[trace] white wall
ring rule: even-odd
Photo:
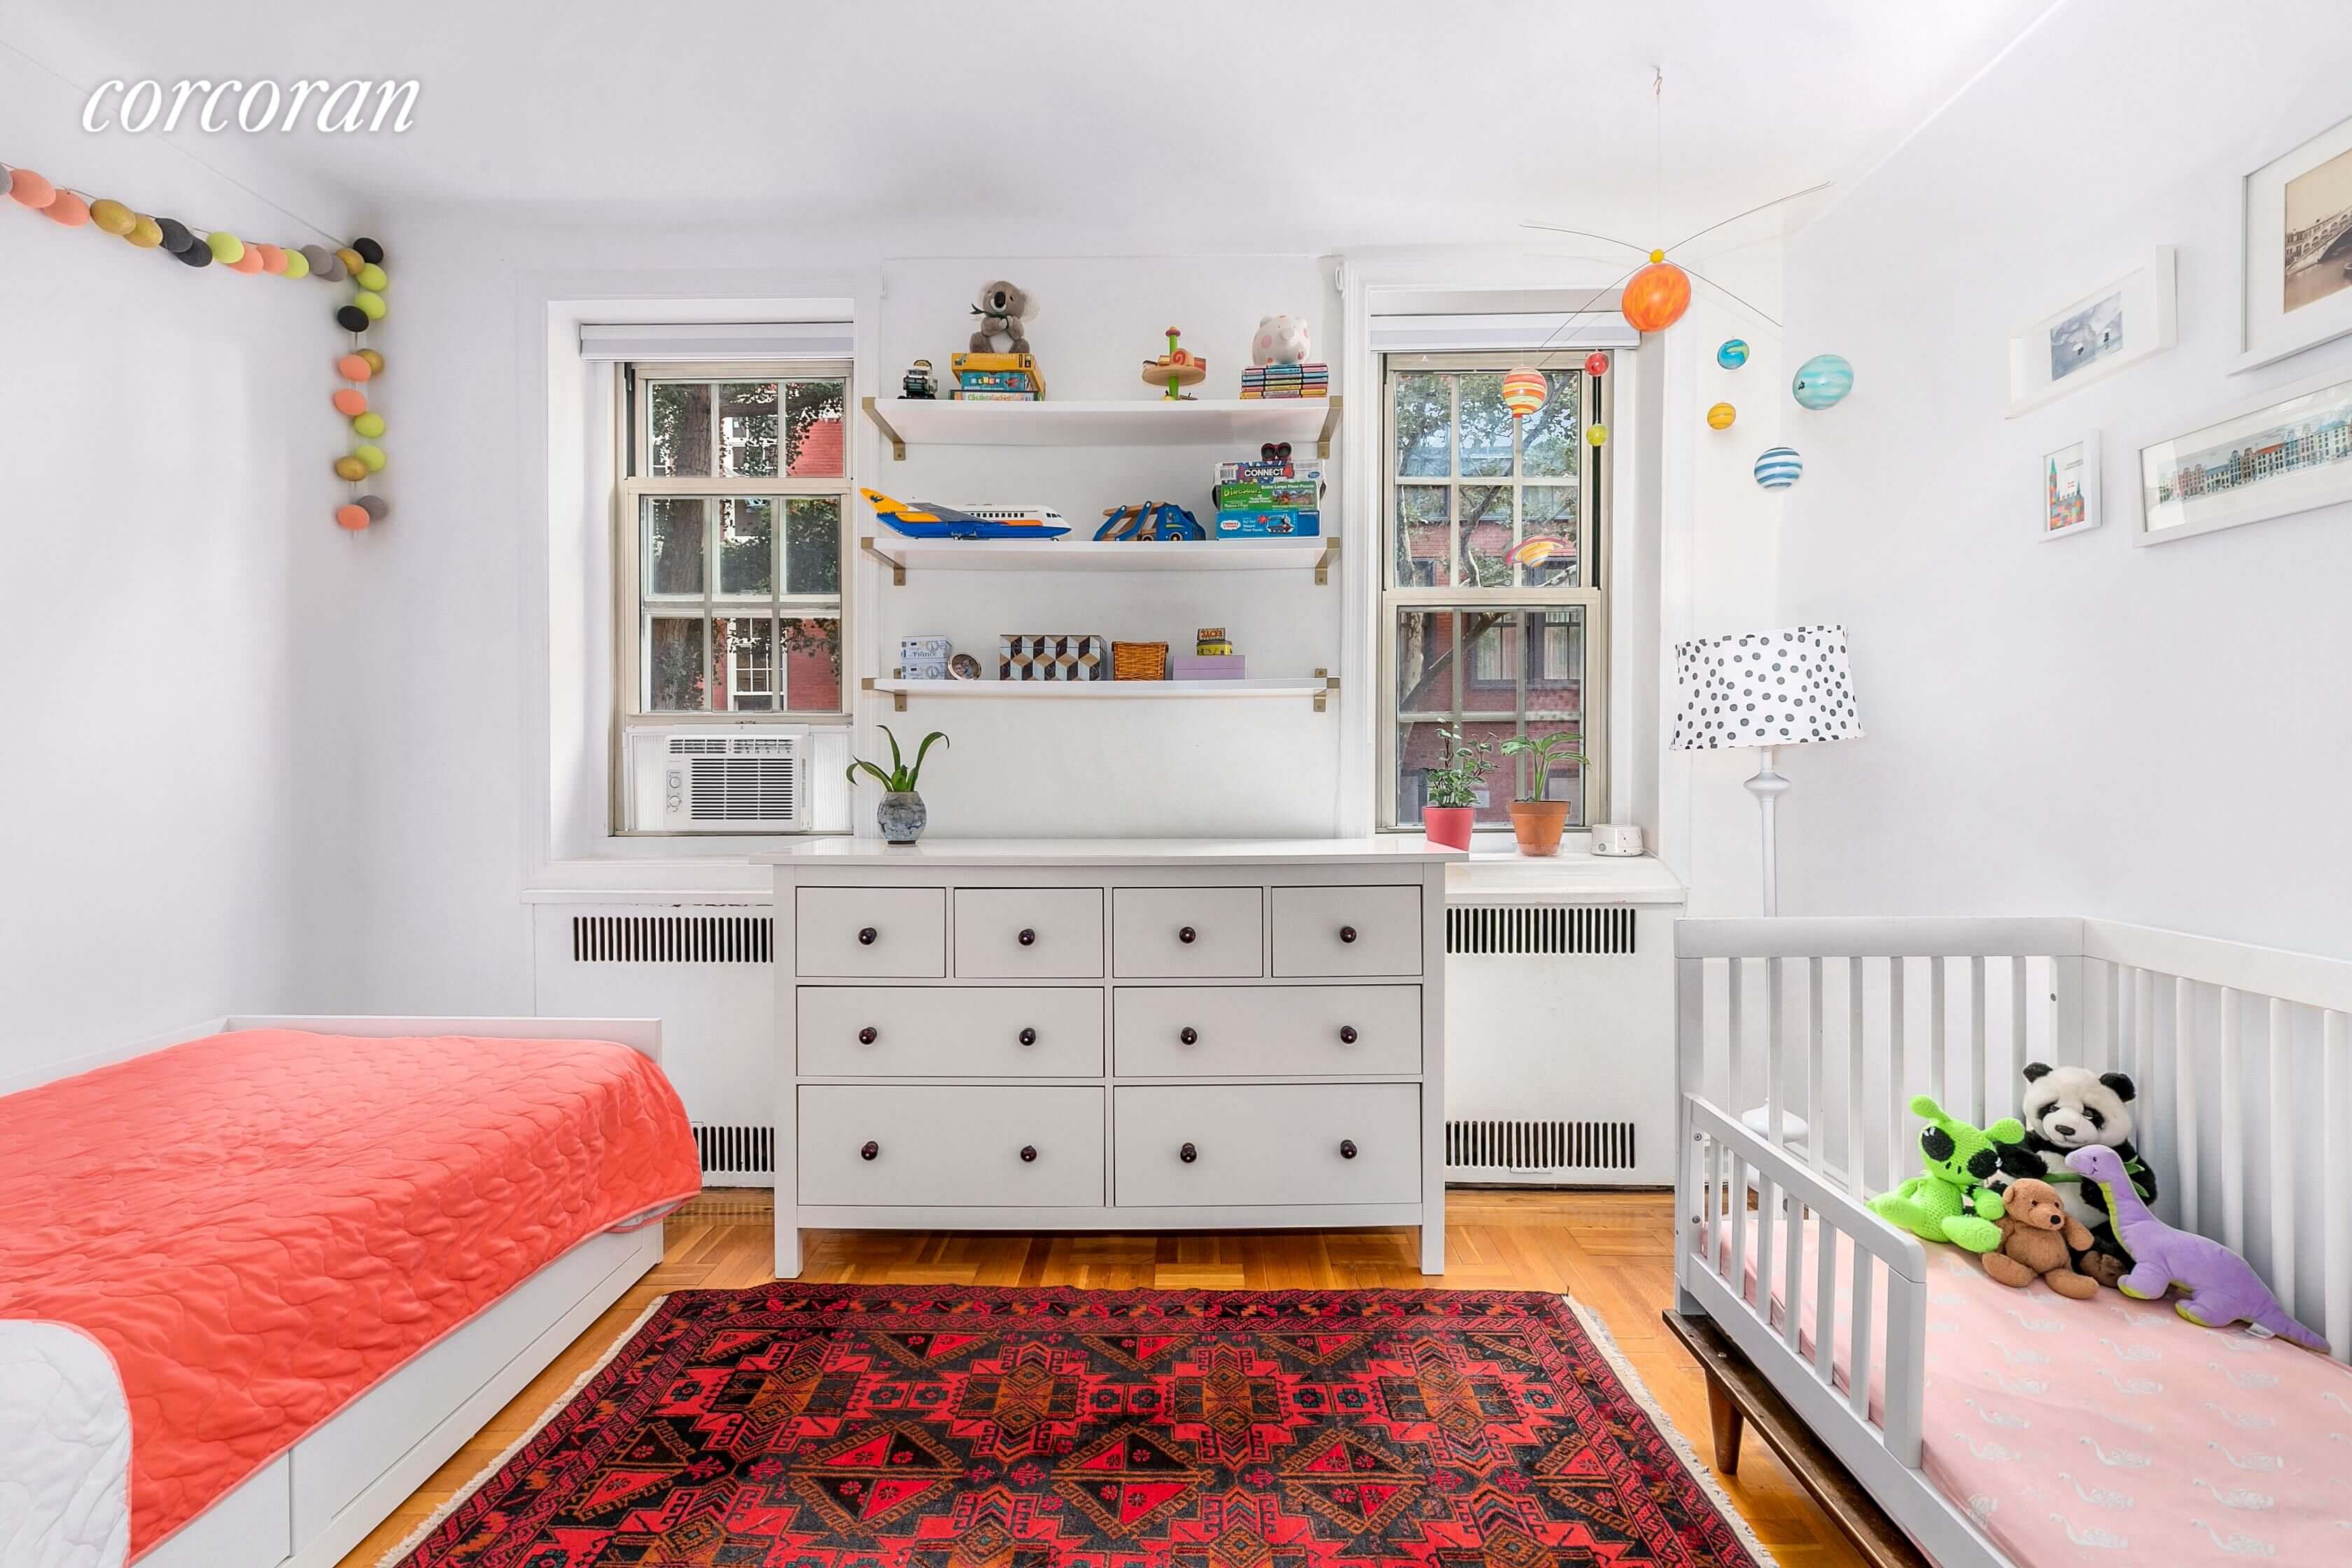
[[[2345,117],[2352,25],[2340,0],[2245,0],[2224,10],[2189,0],[2071,0],[1790,246],[1788,362],[1832,350],[1854,363],[1856,391],[1834,410],[1786,416],[1808,469],[1788,501],[1780,576],[1786,618],[1846,623],[1866,740],[1797,750],[1783,764],[1797,785],[1781,804],[1783,907],[1793,912],[2084,912],[2336,954],[2352,952],[2352,822],[2346,670],[2352,668],[2352,508],[2336,507],[2147,549],[2131,546],[2131,442],[2192,428],[2220,406],[2314,375],[2352,376],[2352,339],[2242,376],[2226,374],[2236,296],[2239,177]],[[2002,418],[2003,334],[2117,272],[2158,243],[2179,247],[2179,346],[2011,422]],[[2037,539],[2039,455],[2093,427],[2106,433],[2106,527],[2054,542]]]
[[[349,434],[327,404],[340,343],[329,286],[184,266],[90,228],[71,230],[0,201],[0,516],[7,613],[0,617],[0,1078],[13,1077],[227,1010],[323,1007],[341,1002],[352,971],[350,651],[338,610],[372,566],[373,539],[347,537],[331,519],[345,488],[329,471]],[[14,54],[0,49],[0,153],[94,194],[195,222],[307,244],[321,237],[162,143],[84,136],[73,123],[79,98]],[[285,198],[310,216],[336,221],[313,193]]]

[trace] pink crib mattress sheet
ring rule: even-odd
[[[2134,1300],[2108,1289],[2082,1302],[2061,1297],[2038,1280],[2021,1290],[1993,1281],[1971,1255],[1949,1245],[1925,1244],[1927,1255],[1927,1369],[1922,1398],[1922,1470],[1999,1548],[2024,1568],[2098,1561],[2174,1565],[2242,1563],[2252,1557],[2300,1565],[2352,1563],[2352,1368],[2274,1339],[2193,1326],[2163,1302]],[[1836,1386],[1850,1388],[1852,1245],[1837,1237],[1832,1355]],[[1800,1348],[1811,1359],[1819,1258],[1816,1222],[1808,1220],[1801,1265]],[[1885,1274],[1874,1269],[1869,1408],[1874,1421],[1884,1415]],[[1770,1322],[1784,1321],[1787,1258],[1773,1258]],[[1755,1300],[1756,1258],[1744,1266],[1748,1299]],[[1717,1256],[1729,1271],[1727,1237]]]

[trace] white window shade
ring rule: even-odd
[[[584,360],[599,362],[624,361],[641,363],[724,362],[781,358],[847,359],[855,349],[854,327],[845,300],[840,319],[786,321],[738,322],[583,324],[580,329],[581,353]]]
[[[1635,348],[1640,337],[1614,309],[1575,312],[1408,314],[1373,315],[1370,322],[1370,348],[1381,353],[1411,353],[1532,351],[1539,347],[1549,352]]]

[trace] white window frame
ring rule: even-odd
[[[1608,596],[1605,591],[1611,495],[1606,448],[1590,446],[1582,433],[1595,426],[1611,427],[1615,375],[1577,374],[1580,397],[1577,483],[1581,527],[1575,582],[1538,587],[1399,586],[1395,581],[1400,484],[1503,484],[1513,488],[1513,539],[1520,538],[1518,487],[1559,482],[1517,474],[1519,429],[1514,425],[1514,474],[1471,479],[1459,475],[1458,418],[1453,422],[1456,449],[1445,477],[1400,475],[1395,425],[1395,377],[1418,372],[1500,372],[1531,362],[1554,369],[1541,353],[1386,353],[1380,367],[1381,411],[1377,451],[1382,472],[1381,551],[1373,580],[1377,588],[1379,702],[1375,769],[1376,824],[1381,832],[1419,832],[1419,821],[1399,821],[1399,761],[1398,621],[1405,610],[1534,610],[1577,607],[1584,612],[1585,661],[1580,695],[1580,749],[1591,761],[1581,770],[1582,818],[1571,831],[1608,820]],[[1532,767],[1527,758],[1501,758],[1488,783],[1516,796],[1519,781]],[[1520,688],[1509,717],[1525,731],[1524,649],[1512,677]],[[1466,643],[1456,654],[1455,690],[1461,691],[1472,656]],[[1492,722],[1493,716],[1456,709],[1455,722]],[[1459,539],[1449,539],[1454,563],[1461,560]],[[1480,832],[1500,831],[1499,824],[1481,824]]]

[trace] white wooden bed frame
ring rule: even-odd
[[[1873,1216],[1860,1200],[1914,1172],[1919,1123],[1905,1102],[1924,1091],[1977,1126],[2017,1110],[2020,1065],[2032,1058],[2130,1072],[2137,1083],[2138,1144],[2158,1178],[2161,1216],[2245,1253],[2303,1321],[2326,1333],[2339,1362],[2352,1348],[2352,963],[2093,919],[1685,919],[1675,929],[1683,1155],[1676,1182],[1678,1310],[1712,1319],[1890,1516],[1943,1568],[2011,1568],[2011,1562],[1919,1468],[1927,1264],[1922,1242]],[[1867,1280],[1850,1280],[1849,1388],[1833,1384],[1834,1231],[1851,1239],[1854,1270],[1885,1274],[1882,1424],[1867,1418],[1874,1334]],[[1811,1322],[1797,1308],[1807,1267],[1817,1270]],[[1776,1278],[1789,1308],[1776,1325],[1768,1313]],[[1822,1231],[1807,1261],[1805,1219]]]
[[[663,1257],[663,1226],[657,1222],[626,1233],[604,1232],[577,1245],[394,1372],[139,1560],[141,1568],[332,1568]],[[74,1062],[0,1089],[14,1090],[229,1029],[278,1028],[363,1037],[462,1035],[499,1037],[610,1039],[660,1060],[660,1024],[654,1019],[457,1018],[257,1016],[226,1017]]]

